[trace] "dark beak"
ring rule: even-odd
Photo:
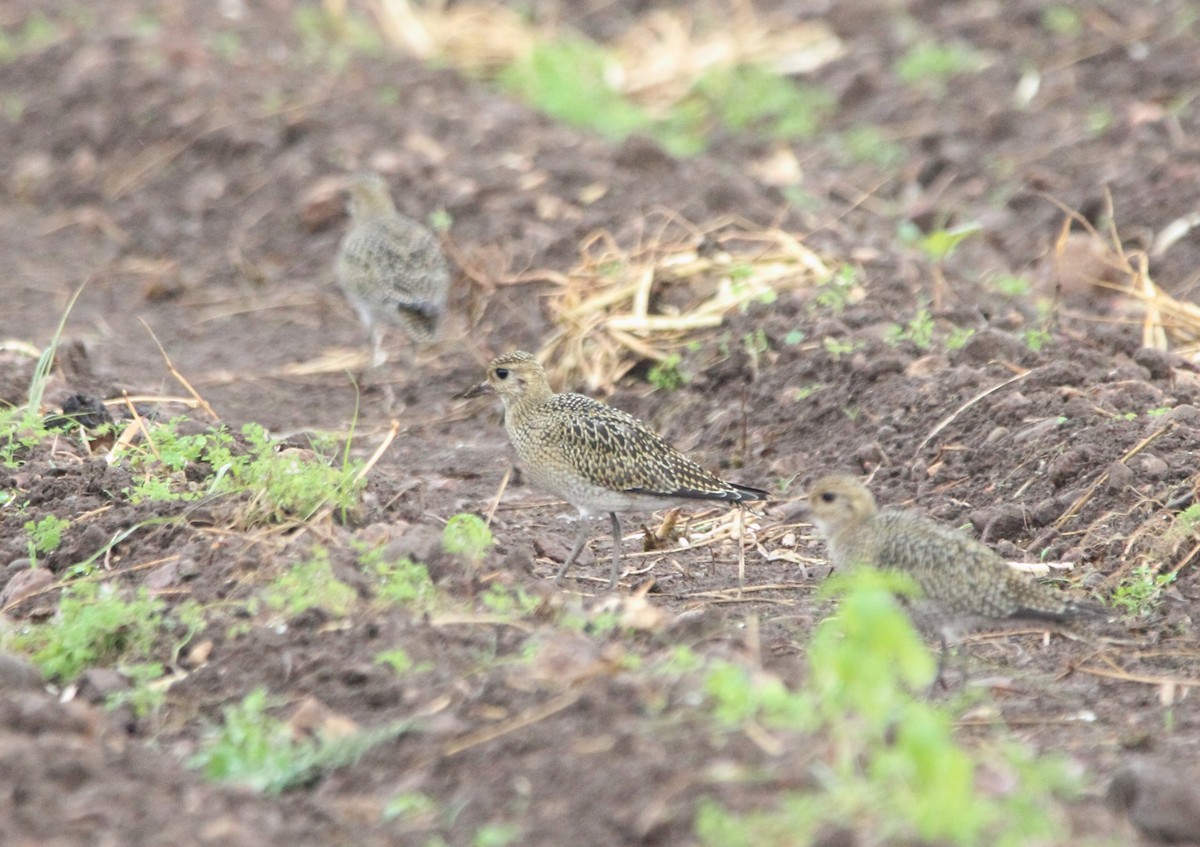
[[[474,398],[493,391],[493,388],[489,382],[485,381],[469,389],[460,395],[461,398],[466,399]]]

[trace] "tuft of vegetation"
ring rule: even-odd
[[[540,607],[542,602],[540,598],[530,595],[520,586],[509,588],[495,582],[480,596],[480,600],[484,607],[498,616],[517,619],[529,617]]]
[[[493,535],[484,520],[476,514],[461,513],[453,516],[448,520],[443,532],[442,542],[443,548],[449,554],[461,557],[474,567],[481,563],[487,552],[494,544]]]
[[[144,588],[130,599],[109,584],[81,582],[63,590],[57,614],[51,620],[12,632],[4,640],[5,648],[28,654],[49,680],[62,683],[73,681],[85,669],[100,666],[126,666],[148,659],[164,624],[162,601],[149,596]]]
[[[858,281],[856,269],[850,265],[843,265],[826,281],[818,287],[814,300],[816,306],[839,315],[846,307],[857,300],[861,291]]]
[[[36,567],[39,555],[47,555],[57,550],[61,544],[63,533],[70,527],[70,522],[54,515],[48,515],[38,522],[28,521],[23,525],[28,540],[27,545],[29,557],[32,563]]]
[[[413,728],[411,722],[399,722],[377,729],[336,737],[320,735],[312,739],[297,739],[287,723],[271,715],[266,691],[260,688],[245,696],[241,702],[223,708],[221,725],[210,727],[200,748],[188,763],[191,767],[201,770],[207,779],[236,783],[264,793],[280,793],[290,788],[308,783],[331,771],[354,763],[372,747],[398,737]]]
[[[675,391],[681,389],[688,383],[689,379],[680,367],[682,359],[681,354],[675,353],[669,355],[661,361],[657,362],[650,368],[647,376],[648,380],[655,388],[665,391]]]
[[[1134,568],[1115,589],[1112,596],[1112,605],[1131,617],[1145,617],[1151,615],[1161,604],[1166,589],[1175,581],[1177,574],[1173,572],[1160,573],[1158,569],[1145,563]]]
[[[822,828],[832,825],[852,828],[871,843],[932,842],[957,845],[1021,845],[1062,834],[1051,796],[1072,787],[1061,764],[1053,760],[1036,761],[1014,745],[975,754],[954,740],[952,716],[919,694],[933,681],[936,664],[896,600],[896,594],[912,591],[912,584],[891,574],[862,569],[830,579],[827,590],[840,596],[837,614],[820,625],[809,648],[809,680],[802,690],[792,691],[772,676],[757,678],[744,668],[724,662],[711,666],[704,687],[717,721],[730,728],[753,722],[766,727],[793,728],[821,739],[820,761],[813,767],[821,786],[819,791],[783,793],[769,809],[745,813],[732,812],[709,800],[700,803],[694,827],[702,843],[727,847],[768,847],[810,842]],[[999,797],[984,793],[975,782],[985,760],[989,769],[1002,771],[1015,787]]]
[[[931,312],[926,308],[920,308],[906,325],[892,324],[885,333],[884,342],[894,347],[904,341],[908,341],[922,351],[930,349],[933,343],[934,321]]]
[[[759,133],[779,138],[796,140],[810,138],[824,125],[835,104],[832,95],[821,87],[802,84],[754,64],[715,68],[699,79],[693,93],[703,100],[720,121],[734,131],[754,130]]]
[[[416,610],[426,610],[433,605],[436,598],[436,591],[426,566],[406,558],[393,561],[385,557],[383,548],[360,552],[359,563],[376,579],[376,597],[386,602],[412,607]]]
[[[892,170],[901,166],[908,158],[908,152],[904,145],[889,139],[878,127],[869,124],[854,127],[835,137],[831,142],[834,153],[844,162],[873,165],[882,169]]]
[[[134,503],[149,500],[192,500],[220,494],[245,494],[238,522],[245,527],[309,519],[325,506],[344,514],[356,505],[363,483],[358,474],[362,464],[347,457],[342,446],[330,439],[314,438],[309,451],[280,447],[260,424],[244,424],[239,440],[224,425],[193,434],[179,432],[184,419],[179,418],[148,428],[146,442],[130,451],[129,460],[136,482],[127,494]]]
[[[618,67],[601,45],[581,37],[564,36],[556,39],[536,42],[527,56],[503,70],[499,76],[500,83],[545,113],[568,124],[592,129],[609,138],[620,139],[636,132],[650,132],[652,120],[645,110],[625,99],[609,82]]]
[[[895,64],[894,71],[903,82],[931,94],[940,94],[946,91],[951,80],[960,75],[981,70],[986,64],[982,56],[969,46],[957,43],[947,44],[926,41],[912,45]]]
[[[267,607],[288,617],[294,617],[311,608],[321,608],[335,617],[344,617],[352,610],[357,600],[357,594],[353,588],[336,579],[333,573],[327,551],[322,548],[316,548],[309,559],[291,566],[266,587],[264,597]]]

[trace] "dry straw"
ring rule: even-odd
[[[641,360],[663,361],[693,333],[718,327],[729,313],[771,301],[784,292],[815,286],[829,279],[831,271],[823,260],[791,234],[777,229],[760,230],[733,219],[699,230],[669,217],[662,228],[672,233],[653,236],[631,249],[621,248],[607,232],[597,233],[583,243],[580,263],[565,276],[553,278],[547,306],[556,328],[539,353],[539,358],[552,364],[552,380],[564,384],[585,384],[590,391],[604,391]]]

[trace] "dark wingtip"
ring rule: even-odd
[[[730,486],[740,495],[735,502],[770,500],[772,495],[765,490],[734,484]]]

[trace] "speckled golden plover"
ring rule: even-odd
[[[836,569],[864,566],[907,573],[915,583],[919,594],[910,601],[907,607],[918,629],[940,636],[943,646],[966,632],[1007,620],[1041,621],[1060,625],[1079,618],[1103,618],[1104,610],[1091,604],[1077,602],[1009,567],[1001,557],[985,544],[910,511],[895,509],[878,511],[873,493],[851,475],[831,475],[818,480],[810,488],[800,514],[812,522],[826,539],[830,561]]]
[[[339,284],[371,335],[374,366],[387,361],[383,346],[383,323],[399,324],[415,342],[432,341],[445,309],[451,276],[436,236],[422,224],[397,212],[386,184],[379,175],[361,172],[351,177],[347,185],[351,225],[341,243],[336,262],[336,275]]]
[[[505,426],[523,470],[534,485],[568,502],[579,510],[581,517],[577,541],[555,576],[556,585],[578,556],[588,537],[588,517],[607,513],[611,520],[613,547],[609,589],[616,585],[620,570],[621,531],[617,513],[625,511],[652,511],[690,501],[718,501],[736,505],[770,497],[765,491],[724,481],[679,453],[643,423],[627,413],[577,393],[553,393],[541,364],[530,353],[519,351],[499,356],[488,365],[485,381],[466,393],[470,397],[494,390],[505,404]]]

